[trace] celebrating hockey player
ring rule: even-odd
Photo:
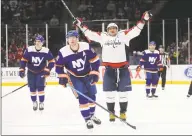
[[[162,90],[164,90],[165,89],[166,79],[167,68],[170,68],[170,59],[168,55],[168,53],[164,52],[164,49],[162,45],[159,46],[160,57],[161,63],[163,66],[163,68],[159,69],[159,73],[158,71],[159,77],[163,78],[162,79],[162,82],[161,87],[162,85]]]
[[[99,70],[100,62],[99,58],[95,52],[90,47],[88,43],[84,42],[79,42],[78,39],[79,35],[77,31],[73,30],[68,32],[66,37],[67,39],[68,45],[67,45],[59,50],[58,57],[56,63],[56,71],[58,74],[59,80],[59,84],[65,86],[70,82],[72,83],[75,89],[81,92],[89,97],[93,100],[96,101],[96,92],[97,92],[95,84],[99,79]],[[95,104],[92,102],[83,97],[83,96],[79,95],[78,97],[80,106],[80,110],[82,115],[84,118],[88,129],[93,128],[93,124],[92,121],[97,124],[101,124],[100,120],[94,116],[95,110]],[[64,66],[67,71],[67,73],[64,72]]]
[[[140,63],[136,70],[140,70],[142,65],[143,67],[144,65],[144,69],[146,77],[145,76],[146,80],[146,95],[148,98],[157,97],[159,96],[155,95],[156,91],[156,89],[158,82],[159,78],[158,73],[158,69],[163,67],[162,66],[160,59],[159,51],[154,49],[156,48],[156,43],[153,41],[152,40],[149,44],[149,49],[145,50],[143,53],[143,55],[141,59],[140,58]],[[151,96],[150,94],[151,91]],[[152,84],[152,88],[151,86]]]
[[[192,80],[191,82],[188,93],[187,97],[190,97],[192,94]]]
[[[103,63],[102,65],[106,67],[103,82],[103,89],[105,93],[106,91],[106,99],[108,110],[114,113],[115,113],[115,100],[116,92],[114,91],[117,91],[119,95],[120,109],[120,118],[124,120],[126,120],[126,114],[128,102],[128,91],[132,91],[131,83],[130,74],[128,70],[128,65],[129,67],[126,51],[125,47],[129,45],[129,41],[134,38],[138,36],[143,28],[146,22],[150,19],[151,15],[149,12],[145,12],[142,17],[140,21],[135,26],[128,30],[126,30],[118,31],[118,26],[114,23],[112,23],[108,24],[107,28],[107,32],[101,33],[94,32],[90,30],[85,26],[77,19],[74,22],[75,25],[79,27],[79,28],[84,34],[87,38],[93,41],[98,42],[99,42],[102,48],[102,59]],[[110,114],[110,121],[115,121],[115,116],[112,114]]]
[[[22,78],[26,77],[25,76],[25,69],[27,66],[27,76],[28,84],[31,94],[31,99],[33,103],[33,110],[37,110],[38,108],[37,96],[37,92],[38,92],[39,100],[39,110],[44,110],[44,102],[45,96],[44,92],[45,86],[45,78],[50,75],[50,72],[53,67],[55,62],[52,54],[47,47],[42,47],[45,40],[44,39],[41,35],[38,35],[35,39],[35,46],[30,46],[26,49],[20,62],[20,67],[19,76]]]

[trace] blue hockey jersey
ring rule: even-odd
[[[91,49],[89,44],[85,42],[79,42],[79,49],[76,53],[71,50],[69,45],[67,45],[59,50],[58,57],[56,63],[56,72],[58,73],[58,77],[59,76],[65,73],[64,70],[64,66],[68,73],[69,73],[77,77],[83,77],[89,74],[90,71],[97,71],[99,70],[100,62],[99,58],[95,52]]]
[[[145,50],[143,53],[143,55],[141,59],[140,60],[140,66],[142,66],[143,64],[145,71],[154,73],[158,72],[158,70],[162,65],[160,59],[159,51],[157,50],[156,50],[153,52],[152,52],[149,50]]]
[[[43,71],[45,69],[43,68],[48,68],[50,70],[54,67],[55,61],[53,56],[49,49],[45,47],[41,47],[43,48],[39,51],[38,52],[35,48],[35,46],[29,46],[24,52],[22,59],[21,57],[20,65],[20,69],[25,69],[26,65],[28,69],[29,70],[34,73],[39,73]],[[48,66],[47,64],[48,62]]]

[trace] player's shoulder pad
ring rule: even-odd
[[[117,34],[125,33],[126,30],[121,30],[117,32],[119,33]]]
[[[142,52],[145,54],[151,53],[150,50],[147,49]]]
[[[37,52],[35,48],[35,46],[29,46],[27,49],[28,52]],[[43,53],[48,53],[49,51],[49,49],[45,47],[41,47],[43,48],[38,52]]]
[[[27,52],[35,52],[36,50],[35,51],[35,46],[34,45],[32,46],[27,47],[26,51],[27,49]]]
[[[43,53],[48,53],[49,51],[49,49],[45,47],[41,47],[43,48],[39,51]]]
[[[70,51],[69,45],[65,45],[67,46],[62,47],[59,51],[63,57],[64,57],[68,56],[72,54]]]
[[[155,49],[154,54],[159,54],[159,52],[160,51],[156,50]]]

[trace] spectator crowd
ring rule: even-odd
[[[2,22],[1,28],[2,32],[1,42],[2,41],[1,55],[2,61],[2,67],[5,67],[6,61],[6,39],[5,24],[9,25],[8,26],[8,61],[9,67],[15,67],[19,65],[19,61],[25,48],[33,44],[33,40],[36,35],[40,34],[45,37],[46,33],[45,28],[45,24],[48,24],[49,28],[48,34],[49,47],[55,56],[57,52],[54,48],[60,44],[60,48],[65,43],[64,36],[66,30],[62,27],[63,21],[69,20],[69,17],[64,19],[64,9],[62,4],[60,0],[2,0],[1,2],[2,16],[1,20]],[[154,4],[156,4],[157,0],[76,0],[80,3],[77,7],[77,16],[82,19],[83,22],[92,22],[87,24],[91,30],[97,31],[101,31],[101,26],[102,20],[107,20],[127,19],[134,22],[140,19],[144,11],[146,11],[152,8]],[[187,40],[186,36],[179,39],[178,51],[177,53],[176,42],[174,41],[167,43],[165,49],[169,53],[171,60],[171,64],[176,64],[177,60],[176,57],[180,58],[178,64],[187,64],[188,58],[187,54],[190,41]],[[130,64],[137,65],[139,60],[141,56],[141,50],[130,49]],[[120,29],[126,29],[126,23],[121,21],[115,21],[118,25]],[[94,46],[96,52],[101,56],[102,49],[98,46]],[[71,8],[70,6],[73,0],[66,0],[68,6]],[[28,39],[26,39],[26,23],[28,26],[27,32]],[[101,20],[100,22],[93,22],[90,20]],[[137,44],[143,44],[141,42]],[[147,45],[144,46],[147,47]]]

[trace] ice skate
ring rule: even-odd
[[[92,129],[93,127],[93,125],[92,120],[87,120],[86,123],[86,125],[88,129]]]
[[[37,101],[34,101],[33,104],[33,110],[36,111],[38,107],[38,105]]]
[[[152,94],[152,97],[158,98],[158,96],[154,94]]]
[[[165,90],[165,87],[162,87],[162,90]]]
[[[146,96],[147,98],[151,98],[153,97],[149,94],[147,94]]]
[[[108,115],[110,116],[109,119],[110,122],[114,122],[115,120],[115,116],[112,114]]]
[[[120,113],[120,118],[125,121],[126,121],[126,113]]]
[[[39,109],[40,111],[44,110],[44,104],[45,103],[41,102],[39,104]]]
[[[91,119],[95,124],[100,125],[101,124],[101,120],[99,119],[94,116],[92,116]]]
[[[188,99],[191,95],[189,94],[187,95]]]

